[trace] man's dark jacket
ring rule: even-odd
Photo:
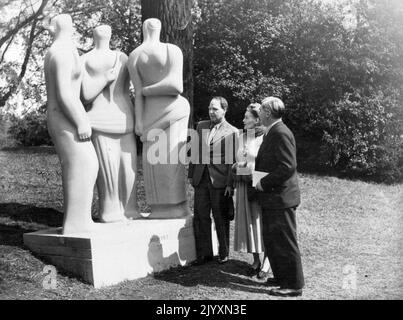
[[[296,207],[300,204],[300,193],[297,176],[296,145],[293,133],[289,129],[281,120],[273,126],[265,136],[258,152],[255,164],[255,170],[270,173],[261,180],[261,185],[264,191],[258,193],[258,200],[263,209],[282,209]]]

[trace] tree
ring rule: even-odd
[[[3,48],[0,59],[0,65],[3,64],[6,53],[9,49],[17,34],[27,28],[29,28],[24,57],[18,73],[9,72],[9,77],[7,77],[9,81],[9,85],[1,90],[0,91],[0,107],[3,107],[7,101],[16,91],[26,73],[29,60],[30,59],[35,39],[43,32],[43,28],[38,28],[38,22],[42,20],[45,9],[50,2],[49,0],[42,0],[38,9],[36,10],[31,6],[21,4],[18,15],[7,22],[7,26],[2,23],[5,31],[0,38],[0,48]],[[5,71],[10,71],[11,66],[9,65],[4,67]]]
[[[226,118],[240,128],[243,115],[248,104],[269,95],[277,95],[286,102],[287,113],[284,119],[296,135],[300,168],[334,170],[345,173],[389,182],[403,179],[403,50],[403,3],[399,0],[374,0],[346,1],[339,4],[314,0],[255,1],[249,0],[199,0],[201,20],[197,27],[195,39],[195,90],[194,113],[197,118],[207,118],[206,100],[213,95],[223,95],[229,100],[230,108]],[[346,9],[351,8],[351,21],[347,22]]]
[[[0,48],[9,40],[13,38],[18,32],[26,26],[38,19],[40,19],[40,17],[44,11],[46,7],[50,0],[42,0],[40,5],[38,9],[36,10],[33,9],[32,6],[27,6],[25,7],[21,5],[21,8],[18,15],[13,19],[7,23],[8,28],[7,28],[5,33],[0,37]]]
[[[149,18],[157,18],[162,22],[161,40],[164,42],[172,43],[180,47],[184,56],[184,95],[189,101],[191,108],[189,123],[190,128],[193,126],[193,35],[192,12],[193,0],[141,0],[141,6],[142,22]]]
[[[16,12],[13,17],[6,15],[0,17],[0,40],[2,44],[0,55],[0,67],[2,71],[0,75],[0,108],[5,106],[7,102],[11,109],[15,109],[14,98],[22,95],[24,104],[30,104],[29,109],[37,109],[46,103],[45,87],[43,73],[43,60],[45,53],[51,42],[51,37],[43,26],[54,16],[63,12],[71,15],[80,36],[79,49],[82,53],[90,50],[92,43],[92,28],[101,22],[111,25],[113,32],[112,47],[129,54],[140,42],[141,19],[140,14],[140,0],[45,0],[33,2],[22,0],[8,0],[4,5],[11,12]],[[9,52],[17,50],[22,54],[10,58]],[[27,78],[29,78],[29,85],[25,84]]]

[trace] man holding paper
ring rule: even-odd
[[[262,208],[263,232],[264,243],[273,273],[274,279],[268,279],[267,283],[274,288],[268,294],[279,296],[301,296],[304,283],[304,279],[296,231],[296,209],[300,202],[300,194],[297,175],[296,148],[294,136],[287,126],[283,123],[281,118],[285,111],[285,106],[279,98],[273,97],[263,99],[260,114],[261,123],[268,128],[256,158],[254,178],[258,192],[258,201]]]

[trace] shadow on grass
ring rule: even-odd
[[[55,148],[52,146],[35,146],[31,147],[21,146],[17,146],[15,147],[4,147],[0,149],[0,151],[28,154],[56,154]]]
[[[0,224],[0,245],[17,246],[23,248],[23,234],[26,233],[49,227],[58,227],[62,225],[63,219],[63,214],[56,210],[49,208],[44,208],[16,203],[0,203],[0,219],[5,217]]]
[[[155,274],[153,278],[163,281],[174,283],[186,287],[193,287],[200,285],[217,288],[223,288],[246,292],[262,294],[268,293],[269,289],[264,288],[264,282],[258,282],[248,278],[244,278],[250,265],[246,262],[235,260],[229,260],[226,264],[221,265],[216,262],[211,262],[201,266],[191,266],[172,269]]]
[[[32,229],[27,229],[17,226],[12,226],[4,225],[0,224],[0,244],[3,245],[10,246],[14,246],[22,248],[25,248],[23,242],[23,234],[29,232],[36,231]]]
[[[34,223],[39,224],[50,227],[58,227],[62,225],[63,219],[63,214],[55,209],[49,208],[38,207],[34,206],[21,204],[17,203],[0,203],[0,217],[6,217],[16,222],[23,222],[31,224]]]

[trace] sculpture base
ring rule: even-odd
[[[155,272],[159,272],[173,267],[186,265],[196,259],[195,245],[192,221],[193,217],[189,216],[181,219],[168,219],[160,220],[144,219],[114,223],[97,223],[97,231],[85,234],[61,235],[61,228],[57,228],[24,234],[24,244],[37,255],[60,270],[66,271],[91,284],[96,288],[117,284],[126,280],[132,280],[144,277]],[[217,252],[217,243],[214,229],[213,243],[214,251]]]

